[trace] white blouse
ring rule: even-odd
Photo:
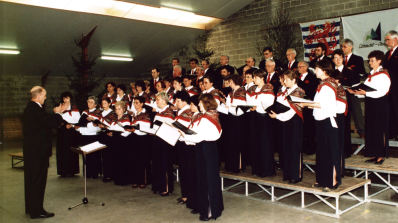
[[[73,110],[70,112],[72,113],[66,112],[62,114],[61,115],[64,120],[69,123],[78,123],[78,122],[80,118],[80,113],[77,109],[77,111]],[[71,110],[71,106],[70,104],[67,110],[69,110],[67,111]]]
[[[316,121],[317,120],[323,120],[327,118],[330,118],[331,123],[333,127],[337,128],[337,124],[334,118],[335,116],[336,118],[337,105],[336,94],[334,90],[329,86],[328,85],[324,85],[318,93],[317,91],[314,98],[314,102],[319,102],[321,107],[322,108],[314,108],[313,115]]]
[[[133,119],[131,124],[133,125],[135,124],[139,124],[140,126],[144,126],[148,128],[150,128],[151,122],[146,120],[143,120],[137,121]],[[143,132],[137,129],[135,129],[134,133],[137,135],[143,136],[141,135],[147,135],[147,133],[145,132]],[[142,113],[145,113],[146,111],[144,107],[140,113],[137,113],[137,111],[134,112],[135,117]]]
[[[77,129],[82,135],[97,135],[99,130],[101,129],[97,126],[94,126],[92,122],[89,122],[87,125],[87,127],[81,127]],[[88,116],[93,118],[95,119],[99,119],[96,117],[88,115]],[[89,110],[89,112],[93,112],[96,108]],[[83,112],[83,114],[86,114],[86,112]]]
[[[289,88],[285,94],[281,94],[277,97],[276,101],[290,108],[289,110],[283,113],[277,114],[276,119],[277,119],[283,122],[289,121],[296,113],[290,106],[290,105],[286,97],[289,95],[298,87],[296,83],[293,87]],[[284,85],[282,88],[282,90],[283,92],[286,88]]]
[[[375,89],[376,89],[376,91],[370,92],[366,92],[366,97],[375,98],[379,98],[385,96],[389,91],[391,85],[391,81],[389,77],[387,75],[383,74],[381,74],[371,77],[371,81],[369,81],[369,77],[365,80],[364,84]],[[376,71],[372,70],[370,73],[370,75],[374,74],[376,72],[381,71],[379,70],[383,68],[380,66]]]
[[[176,117],[175,116],[175,121],[177,121],[186,127],[188,127],[190,125],[191,121],[192,120],[188,119],[190,120],[182,119],[182,117],[180,117],[181,113],[182,113],[186,110],[190,110],[190,106],[188,105],[186,105],[186,106],[179,110]]]
[[[250,82],[252,83],[249,83],[244,86],[246,91],[251,87],[254,86],[254,82]]]
[[[154,121],[152,122],[159,121],[165,123],[170,124],[175,120],[168,116],[166,117],[160,116],[159,113],[160,113],[166,110],[169,106],[168,105],[163,108],[164,109],[159,109],[158,113],[154,118]],[[160,127],[155,125],[154,125],[155,126],[152,128],[156,129]]]
[[[338,100],[336,100],[337,104],[336,105],[336,113],[339,114],[344,114],[346,110],[346,104]],[[339,86],[341,85],[340,83]]]
[[[213,87],[212,87],[208,90],[203,91],[203,94],[208,93],[209,93],[214,90],[216,89]],[[219,107],[220,105],[220,100],[217,98],[215,98],[218,105]]]
[[[240,109],[239,108],[237,113],[237,107],[239,105],[246,105],[246,100],[242,100],[237,98],[233,98],[233,102],[231,104],[231,98],[229,93],[226,99],[226,107],[228,107],[229,114],[232,114],[234,116],[240,116],[244,114],[244,112]],[[233,89],[232,94],[236,91],[234,90]]]
[[[274,94],[270,92],[271,93],[263,93],[251,96],[247,93],[246,94],[247,104],[249,105],[253,105],[257,106],[256,111],[261,114],[263,114],[268,113],[264,110],[266,109],[270,106],[273,105],[275,98]],[[256,93],[260,92],[261,88],[257,87],[255,91]]]
[[[185,137],[181,137],[180,139],[188,144],[192,145],[192,143],[199,143],[203,141],[215,141],[219,139],[223,130],[219,131],[216,125],[213,124],[208,118],[204,117],[201,117],[200,121],[201,122],[197,121],[198,124],[194,124],[191,129],[198,134],[194,135],[185,135]]]

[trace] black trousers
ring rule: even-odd
[[[152,152],[152,191],[167,192],[173,192],[174,188],[173,164],[171,160],[173,147],[166,142],[159,138],[158,136],[153,137]]]
[[[140,136],[133,133],[131,138],[129,141],[130,144],[135,144],[129,148],[133,151],[130,156],[131,162],[131,175],[133,184],[144,185],[150,184],[152,175],[151,173],[150,154],[151,148],[148,144],[148,136],[146,135]]]
[[[49,163],[49,156],[30,156],[24,153],[24,162],[25,168],[24,166],[25,200],[25,211],[27,214],[34,215],[44,214],[45,212],[43,205],[46,185]]]
[[[106,135],[106,133],[101,133],[99,138],[99,142],[106,145],[108,147],[102,150],[101,149],[102,156],[103,176],[104,179],[108,179],[106,178],[112,179],[114,178],[115,160],[115,150],[112,145],[112,137]]]

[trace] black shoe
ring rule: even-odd
[[[384,163],[385,159],[384,157],[382,160],[378,161],[375,162],[376,165],[380,165]]]
[[[194,214],[199,214],[199,211],[195,209],[194,209],[189,213]]]
[[[171,195],[169,194],[173,194],[170,192],[164,192],[160,194],[160,196],[165,197]]]
[[[312,185],[313,188],[317,188],[321,187],[319,183],[316,183]]]
[[[159,194],[161,192],[159,191],[153,191],[153,194]]]
[[[375,158],[369,159],[364,162],[369,163],[376,162],[378,158],[377,157]]]
[[[138,187],[138,185],[136,184],[134,185],[132,185],[133,190],[134,189]]]
[[[302,181],[300,180],[292,180],[288,182],[290,183],[288,184],[296,184]]]
[[[31,219],[44,218],[54,217],[54,213],[51,213],[47,212],[43,214],[35,215],[31,214]]]
[[[181,200],[176,203],[179,204],[186,204],[187,199],[186,201],[185,199],[185,201],[181,199]]]
[[[200,216],[199,219],[201,221],[208,221],[212,219],[216,220],[218,218],[206,217]]]
[[[182,197],[181,197],[175,200],[179,201],[182,200]]]

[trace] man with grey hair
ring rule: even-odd
[[[384,64],[383,68],[387,69],[391,80],[391,84],[390,89],[388,96],[390,113],[389,139],[395,138],[397,141],[398,129],[398,49],[397,51],[398,43],[398,33],[392,29],[391,31],[387,32],[385,36],[385,42],[389,50],[385,55]]]
[[[180,65],[180,62],[178,58],[173,58],[172,61],[172,69],[168,71],[168,77],[173,78],[174,66],[179,65]],[[184,73],[185,75],[186,71],[185,68],[182,68],[182,73]]]
[[[319,80],[313,72],[309,68],[308,62],[303,61],[298,62],[298,71],[300,74],[299,79],[297,85],[305,91],[305,99],[314,100],[315,94],[316,94],[316,90],[319,84]],[[315,136],[315,120],[313,114],[313,109],[303,108],[303,117],[305,121],[303,128],[303,151],[309,155],[315,154],[316,149]]]
[[[255,62],[256,64],[255,58],[251,57],[250,57],[246,59],[246,64],[242,66],[237,69],[238,74],[242,76],[243,74],[244,76],[243,70],[244,68],[248,66],[248,67],[253,68],[251,67],[256,68],[258,67],[255,67]]]
[[[286,58],[287,56],[288,63],[282,66],[283,69],[286,70],[297,70],[298,64],[299,63],[295,60],[296,58],[296,50],[293,48],[289,48],[286,52]]]
[[[49,162],[49,158],[52,154],[52,128],[57,128],[62,125],[63,120],[61,113],[66,110],[66,105],[61,105],[61,104],[53,109],[55,114],[47,114],[46,110],[42,107],[46,98],[46,91],[43,87],[35,86],[30,90],[31,99],[28,103],[23,113],[23,149],[24,163],[25,213],[30,215],[32,219],[53,217],[55,213],[50,213],[43,209],[43,205],[47,178]]]
[[[265,81],[266,85],[268,83],[272,85],[275,88],[273,89],[275,96],[276,96],[281,85],[278,75],[275,71],[276,62],[272,59],[270,59],[266,61],[266,65],[265,66],[267,75]]]
[[[177,65],[173,67],[173,78],[177,77],[181,77],[182,75],[182,69],[180,65]]]
[[[360,76],[366,75],[363,58],[352,53],[353,51],[353,44],[352,40],[348,39],[343,39],[341,43],[341,48],[344,54],[344,67],[354,71],[355,79],[360,79]],[[360,99],[356,95],[352,94],[347,94],[347,99],[350,106],[347,108],[350,109],[352,113],[356,129],[361,138],[364,138],[365,134],[364,118],[363,117]]]

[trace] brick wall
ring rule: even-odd
[[[3,119],[0,127],[3,128],[4,134],[2,137],[0,134],[0,140],[3,136],[5,139],[15,139],[22,138],[22,126],[21,117],[24,109],[30,98],[29,90],[34,86],[41,86],[41,76],[2,76],[0,79],[0,87],[2,91],[0,95],[0,105],[1,109],[0,114]],[[46,108],[48,112],[52,112],[54,106],[51,100],[51,97],[55,97],[57,101],[61,101],[59,98],[62,92],[68,90],[68,82],[66,77],[53,77],[49,76],[45,83],[45,88],[47,92]],[[129,85],[130,83],[135,81],[135,78],[105,78],[102,82],[100,87],[95,90],[91,95],[98,95],[104,88],[105,83],[109,81],[113,81],[117,84],[124,83],[127,87],[127,93],[131,92]]]
[[[234,14],[212,29],[213,34],[209,41],[209,47],[219,47],[219,48],[213,59],[225,54],[230,56],[230,65],[238,67],[243,65],[247,57],[253,57],[257,60],[256,65],[258,65],[261,58],[256,51],[255,45],[261,38],[261,34],[260,30],[264,28],[264,20],[273,13],[275,6],[282,2],[292,16],[292,23],[306,22],[325,18],[343,16],[359,13],[367,12],[398,7],[398,0],[256,0],[251,3]],[[160,67],[163,75],[172,67],[171,62],[173,57],[178,57],[181,61],[181,65],[188,69],[189,67],[189,58],[194,57],[191,47],[193,42],[168,56],[160,63],[156,66]],[[296,33],[301,39],[300,26],[295,24]],[[341,27],[341,37],[343,36],[343,27]],[[297,60],[303,60],[301,55]]]

